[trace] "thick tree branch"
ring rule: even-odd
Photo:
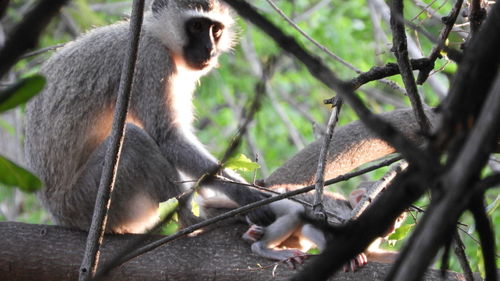
[[[233,223],[226,225],[220,225],[212,230],[195,237],[185,237],[131,261],[112,271],[106,280],[151,281],[162,280],[191,281],[203,280],[226,281],[274,281],[287,280],[296,272],[283,264],[278,265],[274,270],[273,262],[256,256],[252,253],[248,244],[240,237],[247,227],[246,225]],[[85,232],[54,226],[34,225],[10,222],[0,222],[0,247],[2,251],[0,258],[0,275],[2,279],[12,281],[44,280],[72,281],[77,279],[79,264],[84,252]],[[331,280],[344,281],[366,280],[381,281],[389,268],[388,264],[369,263],[367,266],[353,273],[340,274]],[[136,239],[138,235],[106,235],[101,258],[104,262],[125,245]],[[425,281],[440,281],[438,271],[431,269]],[[451,272],[447,280],[460,280],[461,276]],[[146,242],[153,242],[162,236],[151,235]]]

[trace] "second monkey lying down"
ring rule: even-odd
[[[250,227],[243,235],[244,239],[251,243],[252,252],[260,256],[273,260],[283,261],[295,268],[295,264],[301,264],[309,256],[308,251],[313,248],[317,248],[322,252],[326,246],[328,236],[325,231],[311,223],[307,222],[305,218],[314,218],[311,209],[296,201],[285,199],[269,204],[277,219],[267,226],[255,224],[247,218]],[[332,192],[324,192],[323,206],[326,212],[335,215],[329,218],[329,222],[341,224],[351,219],[351,212],[360,201],[373,183],[363,183],[358,188],[351,192],[348,200],[340,194]],[[398,252],[383,250],[379,248],[380,243],[400,226],[406,217],[404,214],[399,217],[383,236],[375,240],[366,251],[357,256],[344,266],[344,271],[354,271],[359,267],[366,265],[368,261],[387,262],[393,262]],[[238,207],[227,198],[214,197],[204,198],[202,205],[206,208],[219,208]],[[305,193],[293,197],[296,199],[312,204],[314,200],[314,193]]]

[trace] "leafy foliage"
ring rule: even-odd
[[[230,158],[227,162],[223,163],[223,167],[239,171],[239,170],[244,171],[253,171],[261,167],[260,166],[260,165],[252,161],[246,156],[244,154],[240,154],[240,155]]]
[[[33,75],[19,81],[13,85],[4,90],[0,92],[0,112],[6,111],[13,108],[26,102],[42,90],[45,84],[45,78],[40,75]]]

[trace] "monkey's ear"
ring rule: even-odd
[[[366,190],[362,188],[360,189],[356,189],[351,192],[349,196],[349,201],[351,205],[352,208],[356,208],[354,207],[360,202],[364,195],[365,195],[366,191]]]
[[[151,9],[154,15],[158,13],[162,10],[167,8],[169,3],[169,0],[153,0],[152,4],[151,5]]]

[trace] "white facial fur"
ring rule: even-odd
[[[207,12],[199,9],[193,10],[188,10],[180,8],[174,1],[169,1],[168,7],[162,9],[156,13],[150,12],[146,13],[144,26],[146,30],[161,40],[174,55],[182,57],[183,46],[187,45],[187,39],[184,27],[184,23],[189,19],[193,17],[204,17],[222,23],[225,27],[222,35],[217,45],[219,52],[229,51],[234,46],[234,33],[232,29],[234,21],[228,10],[226,8],[224,13],[214,10]]]

